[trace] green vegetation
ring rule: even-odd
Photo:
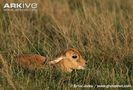
[[[16,88],[20,89],[29,90],[60,89],[65,88],[62,90],[71,89],[75,89],[70,86],[75,84],[94,85],[98,84],[101,85],[119,85],[133,85],[133,4],[133,0],[35,0],[38,4],[38,11],[3,11],[1,8],[0,15],[0,52],[8,64],[9,68],[8,72],[10,77]],[[51,70],[47,68],[41,71],[37,71],[34,75],[14,67],[13,62],[13,56],[18,54],[27,53],[33,53],[40,54],[46,56],[51,60],[53,58],[61,51],[65,49],[72,47],[78,49],[81,53],[83,57],[88,63],[87,68],[85,71],[80,70],[76,70],[69,74],[61,72],[57,70]],[[14,87],[8,83],[8,77],[0,72],[0,89],[10,90]],[[9,0],[12,1],[17,1],[15,0]]]

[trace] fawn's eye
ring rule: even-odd
[[[73,59],[76,59],[77,57],[78,56],[74,53],[72,56]]]
[[[76,56],[72,56],[73,59],[76,59],[78,57]]]

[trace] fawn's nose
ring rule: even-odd
[[[83,66],[85,69],[87,65],[87,62],[85,62]]]
[[[85,65],[87,65],[87,62],[85,62]]]

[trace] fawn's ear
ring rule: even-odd
[[[64,59],[64,57],[60,57],[56,59],[49,62],[49,64],[55,64],[59,62]]]

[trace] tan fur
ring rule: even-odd
[[[25,69],[34,70],[43,68],[43,66],[46,61],[46,57],[40,55],[34,54],[25,54],[17,56],[13,59],[15,59],[15,61],[17,64]]]
[[[71,49],[68,49],[61,53],[59,57],[58,58],[54,60],[49,62],[49,64],[54,64],[60,68],[62,70],[66,72],[70,72],[74,69],[85,69],[85,61],[77,50],[73,48],[69,48]],[[74,59],[75,58],[72,58],[73,55],[76,56],[78,57]]]
[[[73,48],[72,48],[65,50],[59,54],[57,58],[54,60],[48,62],[49,65],[53,65],[58,67],[59,68],[63,71],[67,72],[71,72],[74,69],[85,69],[85,61],[77,50]],[[44,65],[46,61],[46,57],[40,55],[32,54],[22,54],[24,55],[20,55],[15,57],[15,61],[17,64],[25,69],[32,70],[37,70],[42,68],[46,65]],[[73,58],[74,55],[77,58]]]

